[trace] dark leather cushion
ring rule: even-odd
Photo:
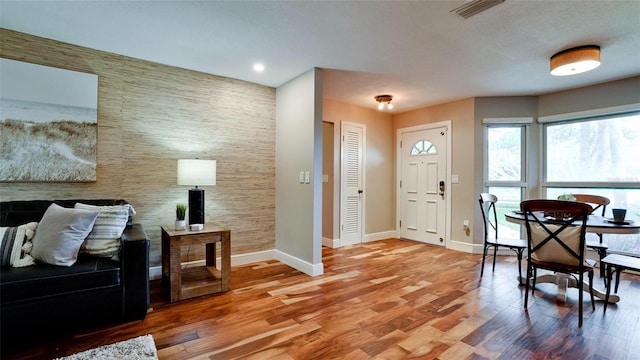
[[[69,208],[73,208],[77,202],[99,206],[104,206],[123,205],[129,203],[121,199],[103,199],[93,200],[73,199],[71,200],[37,200],[15,201],[0,202],[0,226],[6,227],[17,226],[31,222],[39,222],[42,218],[45,212],[53,202],[63,207]],[[130,217],[129,223],[132,221]]]
[[[92,289],[119,286],[121,277],[120,268],[120,263],[104,258],[89,256],[81,256],[72,267],[63,267],[39,263],[33,266],[21,268],[3,268],[0,274],[0,287],[1,301],[3,305],[21,301],[35,299],[80,291],[86,291]]]

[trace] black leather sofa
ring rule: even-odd
[[[1,334],[3,346],[9,341],[27,340],[40,335],[55,336],[112,323],[144,319],[149,307],[149,242],[140,224],[132,224],[130,218],[122,236],[119,261],[88,255],[80,255],[76,263],[70,267],[57,266],[40,263],[32,266],[19,268],[2,268],[0,272],[0,294]],[[17,226],[41,219],[44,213],[52,202],[64,207],[73,207],[76,202],[101,206],[122,205],[128,203],[122,200],[33,200],[0,202],[0,227]]]

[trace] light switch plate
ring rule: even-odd
[[[452,183],[457,184],[459,183],[459,175],[455,174],[456,175],[452,175],[451,180]]]
[[[304,171],[300,171],[299,174],[299,183],[303,184],[305,179],[305,175]]]
[[[308,184],[310,183],[310,173],[309,171],[305,171],[304,176],[304,182]]]

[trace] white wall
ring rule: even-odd
[[[276,236],[276,259],[312,276],[323,274],[321,250],[322,202],[322,72],[318,69],[312,69],[276,89]],[[298,175],[301,171],[310,173],[310,183],[300,184]]]

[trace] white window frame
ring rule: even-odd
[[[567,123],[602,120],[609,118],[633,115],[640,115],[640,103],[601,109],[591,110],[558,115],[547,116],[539,117],[537,122],[541,124],[540,129],[541,152],[540,165],[540,170],[541,178],[540,180],[541,194],[546,197],[548,188],[598,188],[621,189],[640,189],[640,182],[597,182],[587,181],[583,182],[553,181],[547,181],[547,147],[546,130],[549,124]]]
[[[529,175],[529,155],[531,151],[529,144],[530,134],[531,131],[530,126],[533,122],[533,117],[521,117],[517,118],[487,118],[483,119],[483,176],[484,184],[483,191],[487,191],[490,187],[520,188],[520,199],[524,200],[529,190],[529,183],[528,179]],[[520,181],[491,181],[488,179],[489,173],[489,142],[488,137],[489,129],[498,127],[503,128],[508,127],[521,129],[521,155]],[[524,227],[520,227],[520,237],[523,237]],[[499,224],[505,219],[498,219]]]
[[[483,146],[485,150],[483,153],[483,172],[484,188],[495,187],[521,187],[521,198],[524,198],[525,192],[528,187],[528,160],[529,148],[528,144],[529,124],[533,123],[533,117],[519,117],[517,118],[487,118],[483,119],[483,123],[484,127],[483,132],[484,136],[483,141]],[[489,169],[488,168],[489,163],[488,158],[488,136],[489,128],[503,127],[521,128],[521,172],[520,181],[490,181],[488,178]]]

